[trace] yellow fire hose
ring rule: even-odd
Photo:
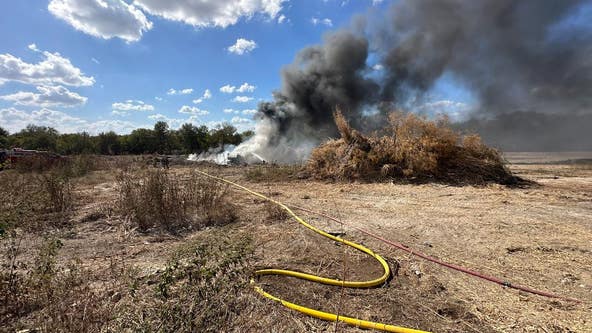
[[[356,288],[366,288],[378,286],[384,284],[390,275],[390,269],[386,261],[380,256],[364,246],[358,244],[332,235],[307,223],[297,215],[288,207],[282,203],[231,181],[197,170],[198,173],[221,182],[231,185],[279,206],[297,221],[307,228],[325,237],[352,247],[369,255],[376,259],[382,267],[384,272],[381,277],[368,281],[347,281],[321,277],[315,275],[288,270],[278,269],[264,269],[256,271],[250,281],[256,291],[265,297],[280,303],[284,306],[310,316],[329,321],[340,321],[359,328],[380,330],[389,332],[408,333],[427,333],[429,332],[392,325],[368,321],[317,310],[286,301],[270,294],[265,291],[255,283],[254,277],[265,275],[281,275],[294,277],[329,285]]]

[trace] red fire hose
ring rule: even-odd
[[[508,282],[495,277],[486,275],[454,264],[448,263],[414,250],[400,243],[389,240],[366,230],[344,222],[338,219],[323,213],[314,211],[294,205],[290,205],[292,208],[327,218],[328,219],[341,224],[346,225],[360,232],[411,254],[419,257],[442,266],[492,282],[496,283],[505,287],[516,289],[525,292],[542,296],[580,303],[583,301],[577,299],[559,295],[544,291],[541,291]]]

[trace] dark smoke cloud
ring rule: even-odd
[[[281,91],[274,93],[274,102],[266,102],[259,105],[260,116],[278,121],[280,133],[285,133],[295,129],[301,131],[307,128],[317,131],[316,135],[331,135],[335,133],[333,129],[332,111],[339,105],[354,121],[361,116],[359,112],[364,105],[375,104],[380,88],[378,84],[364,75],[367,70],[366,61],[368,57],[368,42],[365,38],[357,36],[348,31],[339,31],[326,36],[324,45],[305,48],[299,52],[293,64],[286,66],[282,71],[282,86]]]
[[[309,141],[320,140],[335,134],[331,112],[339,105],[351,121],[360,126],[368,123],[368,111],[379,111],[373,117],[374,124],[387,109],[408,106],[410,102],[420,100],[444,74],[450,75],[474,94],[479,104],[469,120],[460,126],[481,132],[489,142],[507,149],[592,149],[592,127],[592,29],[566,23],[565,19],[574,15],[590,2],[581,0],[486,0],[476,1],[454,0],[401,0],[394,4],[385,18],[367,17],[357,18],[354,27],[326,35],[323,45],[305,48],[296,57],[294,63],[282,69],[282,88],[275,93],[274,101],[260,104],[259,118],[273,125],[275,132],[266,131],[271,146],[281,138],[285,144],[297,145],[304,135]],[[384,68],[380,75],[369,75],[368,57],[371,53],[377,56]]]
[[[592,63],[590,56],[592,49],[592,33],[588,31],[565,31],[561,34],[558,23],[585,2],[579,1],[532,0],[528,1],[501,0],[479,1],[448,0],[444,1],[411,0],[401,2],[391,8],[390,37],[382,45],[388,45],[395,41],[394,47],[377,51],[385,54],[383,63],[389,69],[383,94],[388,98],[399,93],[402,86],[424,92],[446,71],[453,74],[476,94],[485,113],[504,113],[526,108],[544,112],[575,112],[588,111],[592,103]]]

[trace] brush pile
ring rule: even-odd
[[[380,181],[394,179],[423,182],[428,181],[437,181],[456,184],[474,184],[497,183],[508,185],[517,184],[518,180],[504,165],[503,158],[498,151],[483,144],[478,135],[461,135],[450,128],[447,117],[434,121],[409,113],[394,112],[390,114],[387,126],[380,131],[366,136],[351,127],[338,109],[334,114],[335,122],[341,135],[341,139],[332,139],[314,149],[306,166],[307,173],[312,177],[318,179],[343,180]]]

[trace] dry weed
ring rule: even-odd
[[[0,290],[3,297],[3,304],[0,310],[0,324],[2,330],[13,331],[25,328],[35,331],[52,332],[97,332],[102,325],[110,319],[110,310],[109,305],[103,301],[103,296],[90,288],[90,283],[93,279],[88,271],[84,269],[79,261],[74,261],[63,267],[57,266],[57,257],[62,244],[60,240],[53,238],[46,238],[40,245],[31,267],[19,261],[19,254],[20,238],[12,232],[5,250],[6,259],[0,274]]]
[[[174,177],[167,170],[151,169],[144,172],[138,171],[134,173],[122,171],[117,178],[119,190],[117,204],[117,209],[124,217],[129,218],[139,231],[147,231],[154,228],[173,232],[191,228],[202,228],[207,226],[228,224],[236,220],[237,216],[232,204],[228,202],[225,195],[226,189],[223,185],[195,174],[191,176],[189,180],[182,181]]]
[[[365,136],[350,127],[342,113],[338,109],[333,115],[342,138],[335,140],[330,140],[313,151],[306,167],[311,176],[318,179],[349,180],[369,180],[402,179],[418,181],[434,180],[455,183],[466,183],[479,184],[489,182],[495,182],[505,184],[515,184],[517,180],[504,165],[501,155],[498,151],[483,144],[477,135],[462,136],[451,129],[446,118],[431,121],[413,114],[393,113],[389,115],[389,125],[381,131],[382,135],[377,134]]]
[[[22,174],[12,171],[5,171],[0,174],[0,181],[4,186],[0,192],[0,231],[20,228],[27,231],[36,232],[68,225],[71,211],[74,204],[73,187],[70,178],[61,174],[55,170],[34,175],[28,174]]]
[[[252,254],[251,240],[244,235],[222,229],[214,229],[178,249],[162,272],[146,277],[133,277],[129,286],[129,295],[117,306],[115,318],[105,330],[111,332],[131,331],[146,332],[212,332],[229,331],[236,326],[232,323],[238,319],[244,310],[252,307],[246,295],[250,295],[248,264]]]

